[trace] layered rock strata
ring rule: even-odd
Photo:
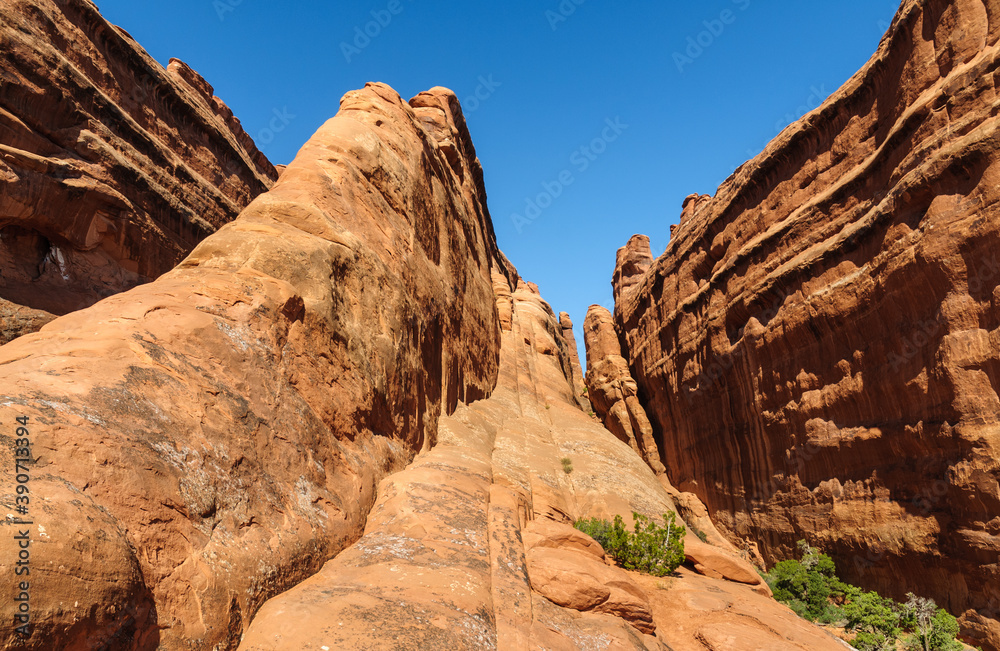
[[[0,166],[0,298],[61,315],[156,277],[174,267],[206,236],[236,217],[251,200],[272,185],[278,174],[208,83],[183,63],[174,59],[165,70],[124,31],[106,22],[90,0],[4,0],[0,20]]]
[[[498,385],[489,398],[459,407],[453,414],[440,418],[437,445],[421,455],[407,469],[384,480],[362,538],[308,580],[268,602],[256,616],[239,649],[249,651],[395,648],[428,651],[462,649],[578,650],[592,648],[676,651],[775,649],[842,650],[842,644],[772,600],[754,570],[733,555],[687,536],[690,565],[704,575],[683,567],[676,576],[659,579],[622,570],[611,563],[598,543],[569,526],[575,518],[623,516],[630,522],[632,510],[657,517],[675,507],[666,489],[635,452],[581,411],[576,402],[572,376],[567,370],[568,349],[553,312],[532,287],[522,281],[512,291],[507,279],[497,274],[494,279],[503,327]]]
[[[514,274],[494,244],[479,164],[453,93],[436,88],[405,103],[391,88],[376,84],[344,96],[340,112],[309,141],[272,190],[258,198],[235,220],[204,240],[178,267],[156,280],[63,317],[0,348],[0,466],[14,469],[15,418],[27,419],[30,436],[30,550],[33,635],[22,641],[9,626],[0,628],[0,647],[14,649],[234,649],[260,604],[312,575],[360,535],[381,479],[436,443],[439,416],[488,395],[497,380],[500,334],[490,271]],[[5,534],[0,543],[0,573],[13,595],[18,542]],[[14,474],[5,471],[0,487],[11,519],[16,520]],[[17,604],[9,599],[0,604],[2,620],[11,623]]]
[[[1000,69],[1000,4],[994,0],[906,0],[874,57],[823,105],[783,131],[759,156],[738,169],[712,196],[690,196],[666,253],[653,261],[646,238],[635,238],[619,252],[614,279],[616,325],[673,484],[700,497],[730,539],[754,538],[769,563],[793,556],[797,540],[805,538],[833,556],[844,579],[900,599],[909,591],[931,598],[962,618],[966,638],[991,650],[1000,649],[1000,392],[1000,217],[997,206],[1000,171],[999,101],[995,88]]]

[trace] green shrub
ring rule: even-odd
[[[907,651],[961,651],[966,647],[956,640],[960,628],[956,618],[943,609],[937,608],[933,600],[918,598],[910,592],[907,602],[904,606],[904,619],[909,623],[915,632],[906,639],[904,647]]]
[[[848,600],[843,609],[847,622],[847,629],[859,631],[853,645],[860,651],[882,651],[895,648],[895,643],[901,632],[901,610],[894,600],[883,598],[875,591],[865,592],[853,587],[848,592]]]
[[[607,552],[609,548],[611,524],[609,521],[596,518],[589,518],[591,519],[575,521],[574,527],[597,541]]]
[[[801,541],[799,546],[803,553],[802,561],[788,560],[780,562],[765,576],[765,580],[778,600],[789,605],[802,617],[811,621],[828,620],[841,617],[839,609],[831,610],[831,599],[843,597],[844,585],[836,576],[835,565],[830,557]],[[798,602],[803,604],[801,611],[792,602]]]
[[[567,475],[573,472],[572,460],[567,457],[560,460],[564,471]]]
[[[664,524],[661,526],[647,517],[633,512],[634,526],[632,533],[627,530],[621,516],[616,516],[613,522],[596,519],[582,520],[575,523],[576,528],[589,535],[602,545],[605,551],[626,569],[638,571],[661,577],[671,573],[685,560],[683,540],[686,531],[683,526],[675,524],[677,514],[669,513],[663,515]]]
[[[763,576],[777,600],[787,605],[801,617],[818,623],[844,625],[847,630],[856,633],[851,645],[860,651],[895,651],[899,638],[904,632],[911,633],[903,639],[905,651],[960,651],[964,646],[956,640],[959,630],[957,620],[930,600],[909,594],[906,604],[900,604],[875,592],[867,592],[838,580],[833,559],[801,540],[798,544],[802,559],[781,561]]]
[[[701,541],[706,543],[708,542],[708,538],[707,534],[703,531],[699,529],[692,524],[689,524],[691,530]]]

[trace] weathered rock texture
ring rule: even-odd
[[[0,348],[0,459],[3,503],[14,512],[14,418],[28,417],[31,436],[30,493],[33,636],[23,645],[7,626],[0,628],[0,647],[12,649],[233,649],[261,603],[308,577],[360,535],[381,479],[436,442],[439,416],[489,394],[497,379],[500,337],[490,268],[514,273],[495,247],[479,166],[457,101],[451,92],[437,88],[406,103],[383,84],[345,95],[340,112],[314,135],[271,191],[257,198],[237,219],[203,241],[183,263],[159,279],[69,315]],[[5,594],[14,595],[16,540],[5,534],[0,541],[0,568]],[[1,620],[13,622],[14,601],[0,602]]]
[[[0,346],[22,335],[37,331],[44,325],[54,319],[55,315],[42,311],[29,308],[0,299]]]
[[[573,518],[623,516],[630,521],[632,510],[656,516],[674,508],[668,493],[639,456],[579,409],[568,363],[570,355],[555,315],[530,284],[520,281],[512,292],[507,278],[494,273],[499,315],[504,315],[498,386],[489,398],[463,406],[439,420],[437,444],[406,469],[384,480],[362,538],[306,581],[264,605],[240,645],[241,651],[391,649],[429,651],[496,649],[555,650],[602,649],[682,651],[773,649],[842,650],[838,641],[765,596],[757,573],[736,557],[687,537],[705,577],[683,569],[679,577],[658,580],[620,569],[609,562],[598,544],[568,525]],[[571,460],[572,472],[563,471],[562,458]]]
[[[563,339],[565,340],[570,360],[572,372],[572,381],[575,393],[577,403],[585,410],[589,409],[589,402],[586,398],[586,387],[583,372],[580,362],[578,348],[574,332],[573,331],[574,325],[568,313],[564,312],[560,312],[559,317],[559,324],[561,328]]]
[[[91,305],[99,299],[148,281],[171,269],[205,237],[234,218],[254,197],[269,188],[278,175],[207,81],[176,59],[164,70],[127,33],[104,20],[90,0],[3,0],[0,15],[0,256],[0,296],[16,303],[59,314]]]
[[[585,320],[584,329],[587,358],[587,369],[586,382],[590,401],[606,428],[632,447],[657,473],[665,470],[654,438],[652,426],[637,395],[637,385],[623,356],[611,313],[603,307],[595,305],[590,307]]]
[[[1000,210],[1000,138],[996,84],[1000,69],[1000,3],[995,0],[907,0],[872,60],[823,105],[781,133],[758,157],[738,169],[713,197],[691,196],[685,203],[681,223],[665,253],[653,263],[646,239],[633,239],[619,254],[614,280],[616,322],[674,485],[697,494],[731,538],[756,538],[768,562],[791,556],[802,537],[833,555],[844,578],[900,599],[908,590],[926,596],[964,618],[964,633],[986,648],[1000,649],[1000,287]]]

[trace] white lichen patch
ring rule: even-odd
[[[78,405],[73,405],[45,400],[38,400],[37,404],[43,405],[61,413],[73,415],[80,417],[96,425],[103,427],[107,427],[107,423],[101,418]],[[0,403],[0,406],[9,406],[18,403],[10,402]]]
[[[375,532],[365,536],[355,544],[354,550],[360,553],[367,559],[377,558],[383,560],[394,558],[408,561],[412,561],[415,552],[424,549],[422,542],[414,538],[405,536],[393,535],[380,532]]]
[[[247,352],[254,348],[262,348],[256,338],[246,326],[234,326],[224,321],[216,320],[215,323],[218,329],[242,352]]]
[[[497,648],[497,635],[495,627],[488,619],[479,613],[466,613],[466,616],[461,618],[456,622],[458,630],[467,643],[466,649],[484,649],[493,650]]]

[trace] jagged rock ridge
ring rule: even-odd
[[[675,508],[668,486],[661,483],[639,455],[584,413],[577,404],[571,350],[563,334],[565,319],[558,320],[533,285],[494,273],[494,290],[503,321],[498,385],[489,398],[465,405],[440,420],[437,445],[382,483],[362,538],[311,578],[267,603],[255,618],[239,648],[243,651],[394,648],[427,651],[462,649],[546,649],[554,651],[600,648],[646,651],[704,651],[708,649],[790,649],[835,651],[843,648],[832,636],[810,625],[772,600],[756,572],[733,554],[701,543],[690,531],[686,541],[690,565],[705,577],[684,567],[675,578],[660,579],[624,571],[609,563],[598,543],[569,526],[577,518],[622,516],[631,521],[631,511],[657,516]],[[564,471],[562,458],[571,461],[571,472]]]
[[[0,298],[61,315],[156,277],[174,267],[206,236],[233,219],[252,199],[272,185],[278,174],[206,80],[176,59],[164,70],[123,30],[108,23],[90,0],[4,0],[0,20],[0,85]]]
[[[616,568],[594,541],[570,527],[577,517],[664,513],[676,508],[670,487],[639,455],[583,412],[578,401],[579,367],[554,312],[496,249],[476,154],[454,93],[437,87],[406,102],[385,85],[373,84],[344,96],[339,114],[318,131],[272,189],[202,243],[177,268],[149,283],[97,303],[0,347],[0,422],[27,417],[31,432],[31,566],[33,632],[26,642],[2,628],[3,649],[352,649],[379,645],[405,649],[612,648],[702,650],[740,641],[749,647],[837,650],[838,642],[774,602],[754,569],[729,550],[703,544],[689,531],[686,568],[669,585]],[[0,574],[12,582],[13,538],[3,537]],[[14,486],[7,474],[2,481],[5,504],[13,504]],[[13,445],[3,445],[0,463],[13,466]],[[16,606],[7,601],[0,611],[10,622]]]
[[[311,575],[359,535],[381,479],[435,444],[439,415],[489,394],[496,380],[500,338],[490,269],[514,274],[495,246],[481,185],[481,171],[454,95],[440,88],[417,96],[409,105],[387,86],[372,85],[343,97],[341,111],[308,142],[271,191],[260,196],[235,220],[204,240],[181,265],[156,280],[55,321],[0,348],[1,419],[28,416],[33,434],[32,518],[38,527],[31,558],[36,567],[60,567],[33,578],[35,633],[24,647],[3,628],[3,648],[81,649],[104,645],[124,649],[234,648],[261,603]],[[10,540],[5,536],[2,573],[12,578]],[[13,467],[13,441],[0,452],[3,467]],[[3,492],[13,502],[13,476],[7,473]],[[13,601],[0,606],[9,622]]]
[[[996,205],[1000,165],[996,83],[1000,53],[1000,4],[994,0],[906,0],[872,60],[823,105],[783,131],[758,157],[744,165],[711,196],[689,196],[667,251],[653,262],[647,239],[635,238],[619,252],[614,281],[616,326],[670,476],[679,489],[697,494],[732,541],[756,540],[769,563],[792,556],[801,537],[834,556],[845,579],[901,599],[908,590],[932,598],[962,618],[966,638],[991,650],[1000,648],[1000,324],[1000,229]]]

